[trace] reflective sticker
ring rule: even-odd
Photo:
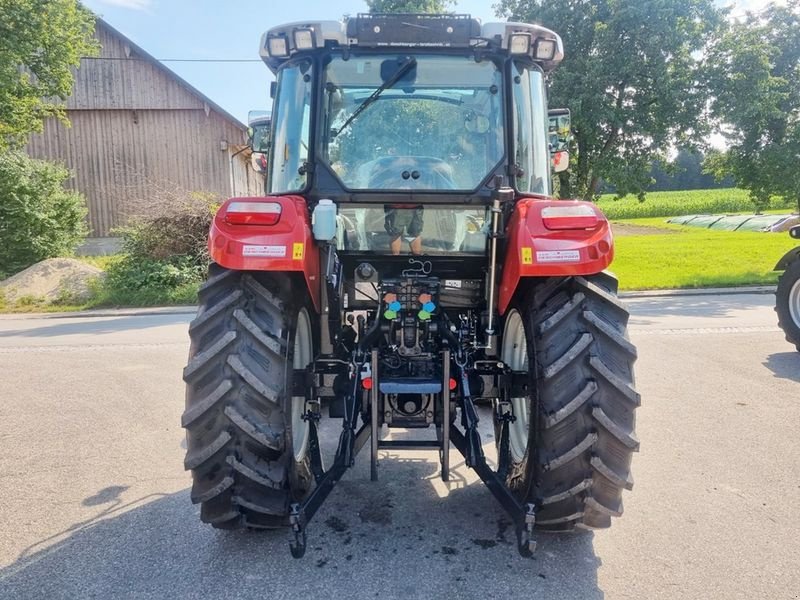
[[[304,243],[300,242],[295,242],[293,245],[293,259],[298,260],[303,259],[304,253]]]
[[[542,263],[567,262],[580,262],[580,252],[577,250],[562,250],[560,251],[537,251],[536,256],[537,262]]]
[[[522,259],[522,264],[529,265],[533,264],[532,257],[532,247],[521,247]]]
[[[252,257],[286,257],[287,246],[248,245],[244,245],[242,248],[242,255]]]

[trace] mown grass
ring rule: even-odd
[[[98,285],[91,298],[85,302],[77,302],[67,299],[52,303],[39,298],[25,297],[14,303],[9,303],[0,293],[0,313],[21,313],[40,312],[49,313],[72,312],[95,309],[110,308],[129,308],[171,306],[191,306],[197,304],[197,295],[199,284],[187,284],[168,290],[142,292],[128,291],[109,291]]]
[[[692,213],[753,212],[745,191],[735,190],[703,190],[687,192],[663,192],[650,194],[642,205],[634,197],[615,201],[605,196],[599,203],[612,221],[663,230],[654,234],[617,236],[615,240],[616,256],[611,268],[619,276],[622,290],[718,287],[775,283],[778,274],[772,269],[783,254],[798,244],[786,234],[715,231],[667,223],[665,217]],[[132,307],[190,305],[196,304],[199,282],[192,282],[164,287],[153,286],[139,290],[124,286],[111,287],[98,279],[93,287],[91,298],[85,302],[77,302],[65,297],[51,304],[35,298],[24,298],[12,304],[6,301],[0,290],[0,312],[60,312],[112,307]],[[104,270],[121,260],[121,256],[81,257],[86,262]],[[616,215],[638,214],[647,212],[664,213],[646,218],[624,218]]]
[[[123,308],[196,305],[199,282],[192,282],[174,286],[156,287],[152,286],[145,289],[135,289],[108,285],[106,280],[101,277],[90,283],[90,298],[85,301],[78,301],[68,296],[53,301],[32,297],[23,297],[12,303],[8,301],[0,289],[0,313],[16,313],[39,312],[54,313],[106,308]],[[76,257],[81,261],[94,266],[104,271],[121,259],[120,255],[93,257]]]
[[[86,305],[85,309],[114,307],[114,308],[137,307],[165,306],[196,305],[199,283],[187,283],[174,288],[155,290],[141,290],[135,291],[112,289],[100,289]]]
[[[641,202],[634,196],[627,196],[621,199],[615,199],[613,195],[605,195],[600,197],[597,203],[609,219],[631,219],[674,216],[698,214],[753,213],[755,208],[748,195],[747,190],[732,189],[723,189],[659,192],[648,193],[645,201]],[[796,205],[774,198],[767,210],[796,209]]]
[[[750,232],[714,231],[664,223],[662,217],[619,221],[627,224],[664,229],[670,232],[642,235],[620,236],[615,238],[615,259],[610,269],[619,276],[621,290],[721,287],[744,285],[774,284],[779,274],[772,270],[780,258],[798,243],[786,234]]]

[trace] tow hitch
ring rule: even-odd
[[[354,465],[355,457],[370,438],[371,445],[371,481],[377,481],[378,450],[382,449],[403,450],[439,449],[442,481],[449,481],[449,450],[451,442],[464,458],[466,465],[474,470],[515,524],[519,554],[531,558],[536,548],[533,532],[536,516],[534,504],[522,504],[505,483],[508,468],[507,459],[501,459],[497,470],[492,469],[485,457],[478,428],[479,418],[469,390],[469,383],[465,368],[459,367],[463,393],[459,400],[462,430],[450,424],[449,408],[445,408],[443,424],[437,428],[437,440],[381,440],[377,415],[379,391],[378,353],[375,349],[371,354],[370,361],[373,384],[370,393],[370,422],[357,427],[358,416],[356,382],[345,400],[345,415],[337,449],[333,464],[327,471],[323,471],[318,432],[319,413],[309,409],[306,415],[310,430],[309,450],[316,487],[304,502],[292,504],[289,521],[294,537],[289,548],[293,557],[302,558],[306,550],[308,525],[346,471]],[[500,457],[506,457],[509,440],[509,423],[515,419],[509,410],[503,410],[501,405]],[[449,407],[449,372],[450,354],[446,349],[442,358],[445,365],[442,389],[444,407]],[[312,406],[318,411],[319,405],[313,402]]]

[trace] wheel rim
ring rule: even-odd
[[[800,278],[793,285],[789,294],[789,309],[790,315],[796,327],[800,328]]]
[[[509,312],[505,322],[501,357],[504,363],[514,371],[528,371],[528,364],[527,343],[524,325],[520,313],[515,309]],[[512,459],[516,462],[522,461],[527,451],[530,421],[530,405],[528,397],[510,398],[513,413],[516,418],[513,422],[509,423],[509,447]]]
[[[300,462],[305,458],[308,448],[310,430],[308,422],[304,419],[306,399],[304,396],[293,396],[291,404],[292,440],[295,461]],[[312,347],[311,324],[307,311],[304,307],[298,314],[294,342],[293,369],[305,369],[312,360]]]

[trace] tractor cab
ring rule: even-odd
[[[562,58],[562,42],[556,34],[539,26],[514,23],[482,24],[466,15],[361,15],[346,22],[314,22],[290,24],[269,30],[262,38],[261,56],[277,76],[274,99],[272,145],[268,186],[268,194],[301,194],[312,206],[326,198],[338,205],[337,249],[346,252],[388,254],[484,253],[488,225],[487,208],[499,186],[508,184],[518,194],[550,195],[551,185],[545,76]]]

